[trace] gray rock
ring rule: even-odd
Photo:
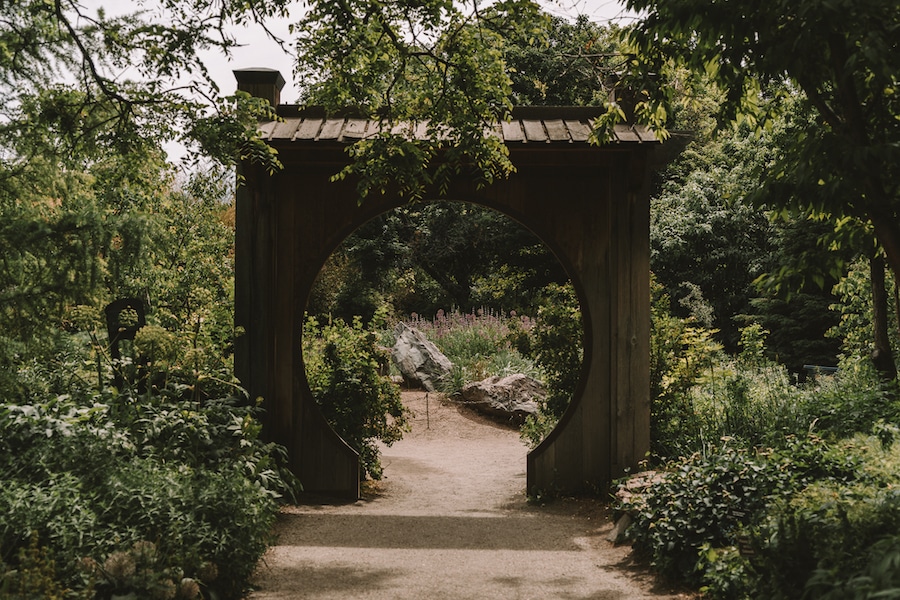
[[[613,528],[607,536],[608,541],[615,544],[619,544],[625,540],[626,531],[633,521],[632,516],[628,513],[624,513],[616,522]]]
[[[542,383],[523,374],[515,374],[504,377],[494,376],[481,381],[467,384],[461,390],[461,402],[483,413],[508,419],[518,424],[522,423],[529,414],[536,414],[538,410],[538,402],[546,397],[546,391]]]
[[[427,391],[436,391],[440,383],[452,370],[452,363],[432,342],[428,341],[420,331],[401,322],[394,329],[396,340],[391,352],[392,359],[406,381],[414,385],[419,385]]]

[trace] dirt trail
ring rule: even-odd
[[[415,413],[411,430],[402,441],[383,449],[384,479],[368,490],[365,498],[355,503],[334,505],[311,504],[284,508],[277,524],[278,544],[266,554],[255,581],[258,588],[250,600],[315,599],[571,599],[596,600],[686,598],[657,587],[646,573],[631,566],[628,549],[611,545],[605,538],[612,527],[604,508],[589,500],[560,499],[543,506],[525,502],[525,448],[517,433],[441,400],[439,396],[422,392],[404,392],[404,401]]]

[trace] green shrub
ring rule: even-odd
[[[858,437],[830,447],[831,458],[844,460],[844,477],[834,473],[816,473],[815,481],[773,505],[759,533],[759,571],[767,576],[759,581],[760,597],[788,599],[798,597],[818,598],[891,597],[885,591],[895,588],[896,576],[882,572],[884,564],[898,559],[896,542],[890,542],[900,531],[900,451],[896,448],[886,449],[873,437]]]
[[[881,381],[874,369],[869,363],[844,364],[833,376],[822,376],[804,389],[803,409],[818,433],[837,439],[848,437],[858,433],[870,433],[878,421],[900,422],[900,401],[896,382],[890,383]]]
[[[182,578],[194,579],[223,597],[239,597],[245,590],[251,573],[267,546],[280,494],[291,490],[275,460],[283,451],[260,441],[256,409],[235,398],[210,401],[203,404],[177,399],[178,394],[134,398],[106,390],[79,398],[60,396],[42,403],[0,405],[0,513],[0,555],[10,569],[22,568],[17,556],[35,540],[38,547],[53,553],[56,582],[70,590],[83,590],[94,581],[98,590],[133,593],[144,597],[152,591],[139,586],[171,581],[177,588]],[[153,542],[157,577],[112,582],[100,571],[85,574],[85,560],[98,565],[142,542]]]
[[[691,393],[703,373],[709,369],[716,354],[720,352],[721,346],[712,340],[715,330],[692,325],[691,320],[675,317],[670,312],[670,302],[661,285],[651,280],[650,386],[651,410],[651,453],[659,457],[672,457],[680,455],[689,455],[702,447],[703,426]]]
[[[698,454],[670,466],[663,480],[622,508],[636,515],[628,533],[637,552],[648,557],[652,565],[665,575],[698,586],[703,583],[703,572],[697,569],[704,548],[709,563],[709,551],[736,547],[740,537],[759,520],[771,498],[790,489],[792,484],[790,471],[784,468],[785,464],[766,455],[725,444],[712,450],[705,456]]]
[[[387,354],[377,345],[377,335],[364,329],[361,320],[359,316],[349,325],[338,319],[321,327],[313,317],[306,320],[303,335],[303,356],[310,388],[325,417],[334,429],[360,455],[361,475],[380,480],[382,471],[377,440],[389,445],[401,438],[408,425],[408,410],[401,404],[399,388],[380,372],[387,361]]]
[[[33,535],[29,544],[19,548],[14,561],[16,568],[9,566],[0,558],[0,597],[9,600],[28,600],[40,598],[44,600],[89,600],[95,597],[93,581],[88,577],[81,590],[68,589],[59,581],[55,561],[49,548],[39,546],[37,535]]]
[[[547,391],[547,397],[539,403],[539,414],[527,418],[522,430],[522,437],[533,447],[537,446],[553,429],[568,407],[581,377],[584,332],[580,306],[573,287],[551,284],[543,290],[541,304],[535,324],[531,331],[529,347],[534,357],[535,362],[544,374],[543,382]]]
[[[532,333],[533,340],[531,346],[536,362],[545,374],[545,384],[548,394],[545,402],[541,410],[559,419],[568,406],[580,379],[583,354],[583,338],[584,332],[580,307],[573,287],[552,284],[544,289],[542,301]]]
[[[893,600],[900,598],[900,535],[894,534],[876,541],[865,554],[863,567],[859,572],[848,573],[842,570],[818,568],[807,582],[806,587],[808,597],[823,600],[868,600],[872,599]]]
[[[737,438],[746,446],[781,448],[790,437],[804,437],[811,432],[833,441],[859,433],[871,433],[879,421],[890,423],[900,419],[900,406],[895,385],[880,382],[874,370],[859,364],[849,365],[831,376],[821,376],[799,385],[782,366],[767,359],[764,350],[765,332],[753,325],[742,329],[744,349],[740,355],[729,357],[707,346],[708,332],[687,327],[682,321],[671,321],[663,315],[656,318],[652,336],[651,373],[651,435],[654,455],[663,459],[704,450],[704,445],[724,437]],[[677,335],[678,343],[671,342],[668,335]]]
[[[744,600],[754,596],[757,576],[748,558],[742,554],[741,549],[737,546],[714,547],[709,542],[700,546],[696,568],[701,582],[700,591],[707,598],[717,600]]]
[[[896,541],[900,525],[900,448],[883,446],[874,436],[860,436],[837,443],[828,443],[816,437],[786,439],[781,450],[754,451],[727,445],[670,464],[663,480],[622,507],[635,515],[634,523],[627,532],[637,550],[665,575],[700,588],[711,599],[875,598],[893,596],[896,579],[889,568],[899,560]]]

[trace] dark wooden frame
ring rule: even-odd
[[[582,377],[570,406],[553,433],[527,456],[527,491],[581,492],[602,489],[614,478],[637,466],[649,449],[649,159],[654,145],[638,134],[630,141],[599,147],[586,143],[530,143],[507,140],[516,174],[479,191],[467,178],[457,178],[444,198],[474,203],[498,210],[525,225],[552,249],[574,282],[582,308],[585,329]],[[355,498],[359,495],[358,455],[326,424],[310,392],[302,360],[300,333],[306,301],[321,267],[346,236],[370,219],[401,204],[401,200],[390,194],[368,198],[361,205],[352,182],[330,182],[330,177],[347,163],[346,138],[297,140],[297,124],[293,135],[271,135],[269,142],[277,149],[285,169],[271,177],[257,166],[243,162],[238,168],[245,181],[237,193],[236,270],[236,324],[244,333],[236,340],[236,374],[251,396],[264,398],[264,435],[287,448],[290,466],[308,491]],[[531,126],[543,119],[562,122],[559,108],[530,112]],[[289,125],[273,124],[269,131],[286,130]],[[292,118],[303,119],[289,108],[281,107]]]

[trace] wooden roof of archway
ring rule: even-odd
[[[486,134],[500,136],[507,145],[545,144],[554,145],[591,145],[592,121],[602,114],[603,109],[599,107],[515,107],[511,119],[485,128]],[[260,135],[266,142],[316,142],[348,144],[379,134],[387,125],[381,120],[350,115],[329,115],[320,107],[305,108],[291,105],[279,105],[278,110],[282,120],[265,122],[260,125]],[[645,126],[626,124],[619,124],[614,127],[612,145],[625,143],[652,144],[659,143],[655,134]],[[406,134],[412,139],[428,139],[427,122],[393,124],[392,133]]]

